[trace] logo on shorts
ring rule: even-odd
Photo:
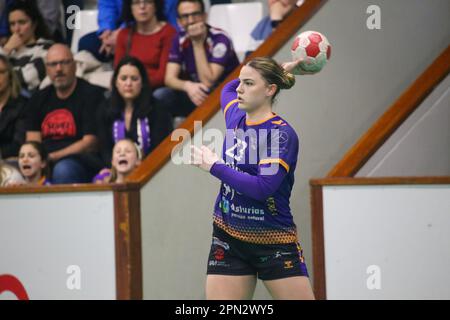
[[[220,261],[224,259],[224,255],[225,253],[224,249],[220,248],[217,248],[214,253],[214,256],[217,261]]]
[[[284,261],[284,269],[291,269],[293,268],[293,264],[292,261],[288,260],[289,261]]]

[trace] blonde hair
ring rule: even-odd
[[[132,140],[128,138],[124,138],[126,139],[122,139],[118,140],[114,146],[115,147],[119,142],[126,141],[130,142],[135,148],[138,160],[142,160],[142,152],[139,146]],[[115,183],[118,177],[116,168],[112,165],[111,166],[111,173],[109,181],[109,183]]]
[[[3,55],[0,55],[0,61],[2,61],[5,65],[7,73],[8,71],[9,88],[11,97],[15,99],[16,98],[20,95],[21,88],[20,81],[15,71],[14,70],[12,65],[7,57]]]
[[[295,85],[295,76],[287,71],[282,67],[273,59],[269,57],[258,57],[249,61],[246,65],[251,67],[255,69],[265,80],[269,84],[274,84],[278,87],[272,99],[272,103],[276,97],[282,89],[289,89]]]
[[[9,183],[14,182],[22,182],[23,178],[18,170],[14,167],[5,163],[1,160],[0,161],[0,187],[4,187],[8,186]]]

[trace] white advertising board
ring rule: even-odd
[[[27,297],[31,299],[116,299],[116,294],[113,192],[90,192],[88,193],[64,193],[5,195],[0,195],[0,299],[14,299]]]
[[[323,190],[323,203],[326,282],[327,299],[450,299],[450,185],[422,185],[402,186],[325,186]]]

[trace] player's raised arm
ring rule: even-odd
[[[240,81],[239,79],[234,79],[226,84],[222,90],[221,95],[221,107],[224,114],[227,129],[233,125],[233,119],[246,115],[244,114],[246,113],[238,108],[238,102],[237,88],[239,87]]]

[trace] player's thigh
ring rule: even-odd
[[[206,282],[206,299],[211,300],[241,300],[252,299],[256,284],[256,276],[252,275],[237,275],[239,276],[222,275],[208,274]]]
[[[304,276],[294,276],[296,277],[291,277],[273,280],[268,280],[264,281],[264,284],[273,298],[277,300],[313,300],[315,299],[313,291],[310,282],[309,278]]]

